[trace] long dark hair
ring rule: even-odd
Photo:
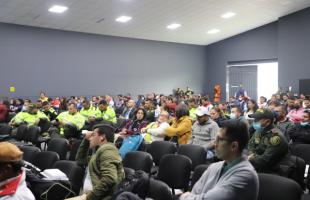
[[[143,121],[146,117],[147,113],[145,109],[141,108],[139,108],[135,111],[134,115],[134,119],[137,120],[137,117],[136,116],[139,110],[142,110],[143,112],[143,117],[141,121]]]

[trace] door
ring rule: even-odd
[[[245,90],[248,96],[252,99],[256,100],[257,98],[257,65],[245,65],[243,66],[228,66],[228,75],[227,79],[229,92],[229,97],[231,96],[235,96],[236,93],[240,88],[241,85]]]

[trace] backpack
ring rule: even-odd
[[[143,137],[139,134],[134,134],[136,135],[132,135],[124,139],[121,146],[119,150],[120,156],[121,154],[122,159],[124,159],[126,154],[131,151],[136,151],[139,147],[140,145],[143,141]]]
[[[115,199],[121,194],[124,192],[130,192],[137,195],[141,198],[143,199],[147,196],[150,184],[150,179],[149,175],[145,172],[141,170],[138,170],[133,173],[134,174],[129,174],[119,183],[115,192],[113,196],[115,197],[112,199]]]

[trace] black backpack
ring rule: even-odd
[[[150,179],[149,175],[145,172],[141,170],[138,170],[134,172],[136,173],[130,174],[129,174],[119,183],[115,192],[113,196],[115,197],[112,199],[116,199],[118,195],[119,195],[124,192],[130,192],[136,194],[141,198],[143,199],[147,196],[150,184]]]

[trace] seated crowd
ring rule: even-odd
[[[38,126],[42,137],[49,140],[55,138],[65,138],[70,141],[78,139],[81,143],[77,152],[76,160],[79,165],[85,167],[86,175],[79,199],[111,199],[118,183],[122,181],[125,176],[122,162],[124,145],[130,138],[137,137],[142,138],[137,146],[124,152],[138,150],[142,140],[146,145],[156,141],[167,141],[180,145],[191,144],[203,147],[207,153],[205,159],[206,163],[211,165],[194,186],[191,192],[185,192],[174,199],[257,199],[259,186],[257,173],[270,173],[293,178],[286,174],[284,165],[289,162],[292,148],[299,144],[310,144],[310,96],[301,95],[297,97],[289,94],[275,94],[268,100],[264,97],[260,97],[258,102],[245,96],[231,97],[229,102],[211,102],[209,97],[191,94],[192,92],[166,96],[153,93],[145,96],[139,95],[136,101],[129,95],[125,96],[119,95],[114,99],[110,96],[95,96],[89,99],[85,97],[61,97],[49,98],[42,91],[39,98],[35,103],[28,99],[13,99],[0,101],[0,127],[5,126],[9,127],[9,132],[0,134],[8,134],[14,137],[17,133],[20,126]],[[0,145],[0,200],[4,196],[10,196],[14,198],[34,199],[30,191],[26,190],[26,185],[22,183],[23,189],[8,193],[3,193],[3,188],[17,180],[24,181],[24,175],[20,162],[22,153],[4,138]],[[89,149],[93,150],[90,156]]]

